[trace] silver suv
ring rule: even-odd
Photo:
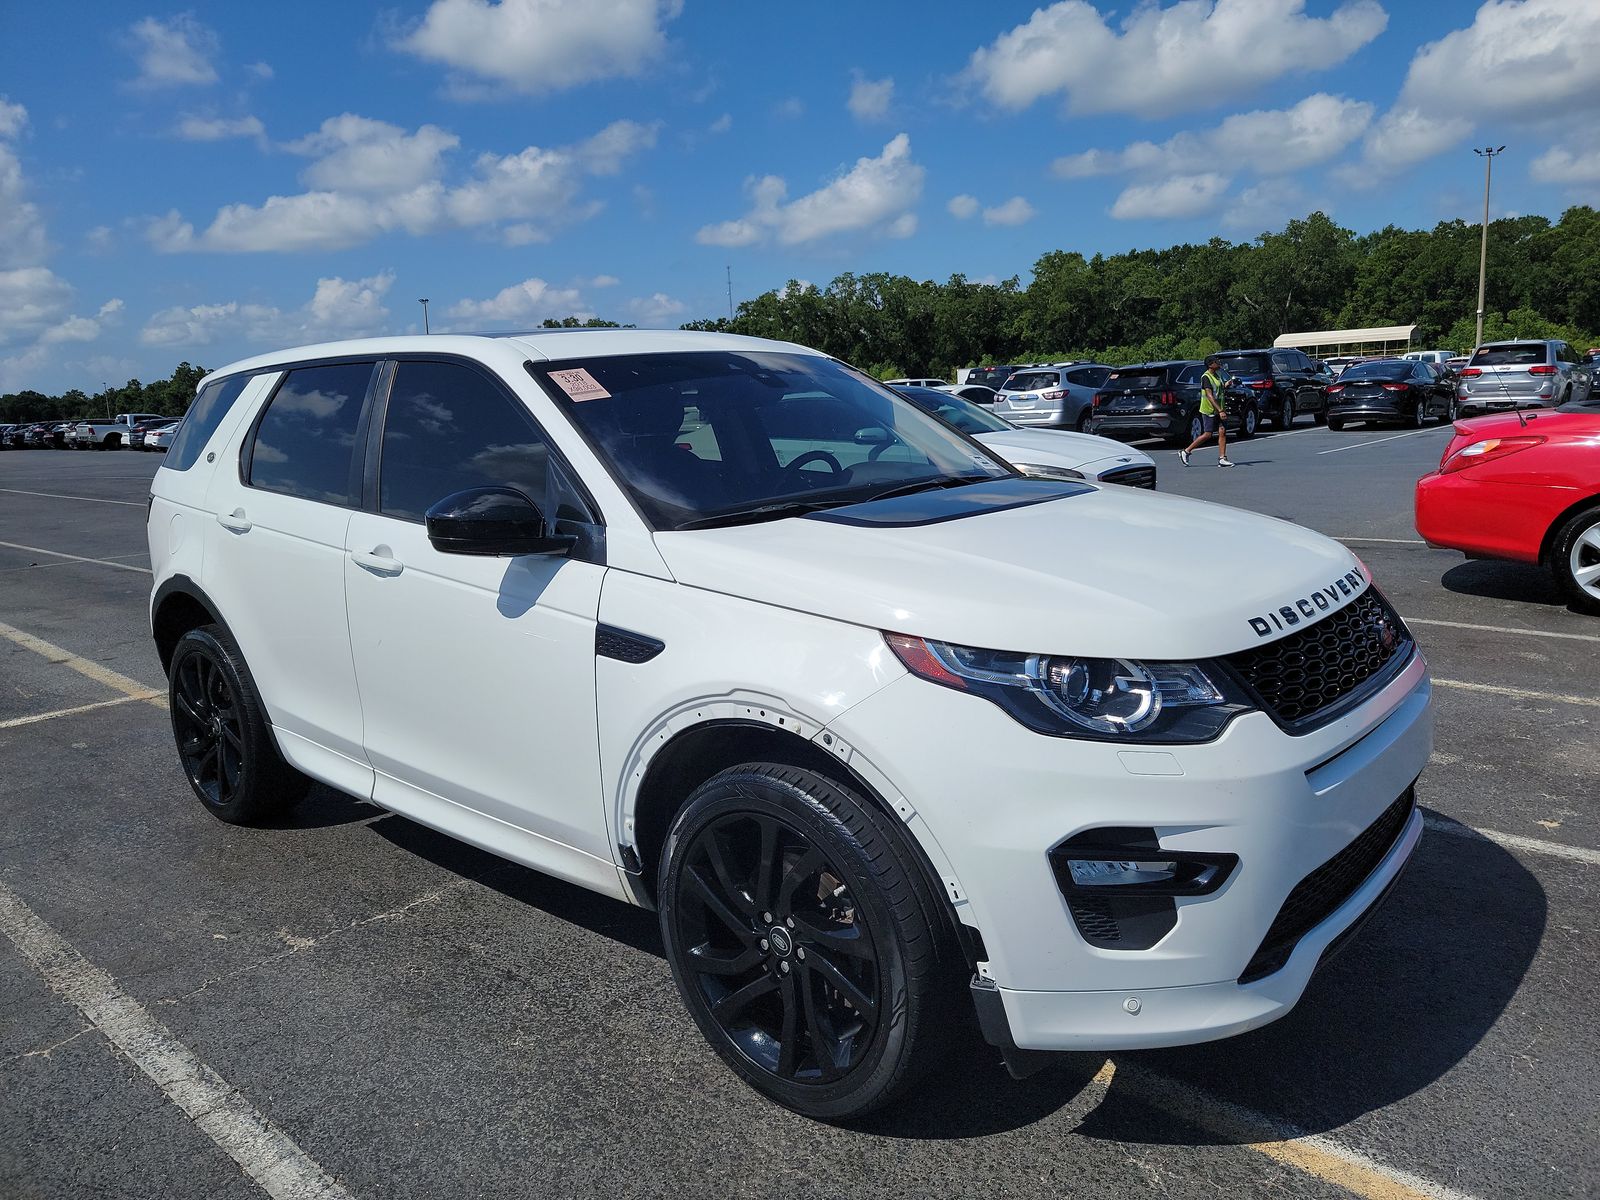
[[[1523,407],[1555,407],[1570,401],[1587,399],[1591,388],[1591,368],[1583,364],[1581,357],[1568,343],[1558,340],[1512,340],[1488,343],[1477,348],[1466,367],[1459,372],[1452,417]]]
[[[1085,430],[1096,392],[1105,382],[1113,368],[1092,362],[1066,362],[1041,366],[1020,368],[1008,378],[993,407],[995,413],[1014,424]]]

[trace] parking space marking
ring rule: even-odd
[[[82,563],[91,563],[151,575],[153,574],[152,569],[104,559],[80,556],[48,549],[4,541],[0,541],[0,547],[16,549]]]
[[[88,961],[32,911],[11,889],[0,883],[0,932],[4,933],[58,995],[72,1003],[124,1055],[159,1087],[165,1096],[275,1200],[350,1200],[349,1193],[285,1134],[122,989],[109,974]]]
[[[4,623],[0,623],[0,636],[57,664],[62,665],[133,699],[147,700],[157,707],[166,707],[166,696],[131,678]]]
[[[1316,452],[1319,455],[1331,454],[1364,447],[1421,435],[1439,432],[1445,426],[1421,429],[1413,431],[1346,445]]]
[[[1310,1134],[1278,1120],[1230,1102],[1164,1074],[1124,1062],[1117,1075],[1131,1084],[1136,1098],[1197,1127],[1345,1189],[1368,1200],[1470,1200],[1467,1194],[1377,1161],[1325,1135]]]
[[[0,488],[0,493],[16,494],[48,498],[55,498],[134,507],[147,507],[144,502],[123,501],[65,494],[51,493],[5,488]]]
[[[1410,545],[1427,545],[1425,541],[1420,539],[1389,538],[1345,536],[1333,539],[1342,542],[1351,542]]]
[[[36,714],[0,721],[0,731],[33,724],[52,719],[74,715],[105,708],[165,696],[161,691],[148,689],[141,694],[132,694],[46,713]]]
[[[73,561],[60,561],[62,562],[34,563],[25,566],[0,568],[0,573],[11,573],[23,571],[58,568],[81,565]],[[143,557],[148,551],[138,551],[133,553],[108,556],[105,562],[115,566],[114,560],[121,559]]]
[[[1526,636],[1535,636],[1600,643],[1600,635],[1584,634],[1532,629],[1463,623],[1437,619],[1431,619],[1403,616],[1405,623],[1413,625],[1429,625],[1463,630],[1487,632]]]
[[[1424,827],[1452,836],[1482,839],[1513,849],[1563,858],[1592,865],[1600,865],[1600,851],[1470,826],[1446,817],[1424,814]]]
[[[1600,707],[1600,698],[1542,692],[1505,686],[1446,679],[1434,678],[1431,682],[1436,686],[1460,690],[1507,696],[1516,699],[1561,703],[1583,706]]]

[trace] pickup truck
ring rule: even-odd
[[[69,442],[73,449],[119,449],[129,445],[128,436],[134,425],[144,421],[157,419],[158,414],[136,413],[115,414],[111,419],[87,418],[77,423],[71,430]]]

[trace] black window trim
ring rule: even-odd
[[[341,503],[316,499],[255,484],[251,480],[254,453],[259,427],[284,384],[293,372],[317,367],[368,364],[372,366],[356,429],[356,438],[359,445],[363,426],[373,401],[374,390],[383,356],[365,355],[346,355],[298,361],[264,367],[259,373],[280,372],[268,396],[255,413],[248,431],[240,446],[238,467],[240,485],[247,489],[317,504],[353,509],[358,508],[361,494],[361,464],[352,446],[351,464],[347,480],[345,501]]]
[[[417,351],[386,355],[382,363],[384,380],[380,393],[363,418],[368,422],[358,433],[358,440],[365,438],[360,511],[412,524],[424,524],[418,520],[382,511],[379,506],[383,431],[398,365],[404,362],[419,362],[466,367],[480,376],[509,403],[528,423],[531,429],[546,445],[549,462],[559,468],[573,491],[586,508],[591,519],[588,523],[600,528],[606,525],[602,510],[579,474],[523,399],[494,370],[477,360],[463,355]]]

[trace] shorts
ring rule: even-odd
[[[1211,434],[1216,433],[1221,424],[1221,416],[1214,414],[1207,414],[1200,414],[1204,433]]]

